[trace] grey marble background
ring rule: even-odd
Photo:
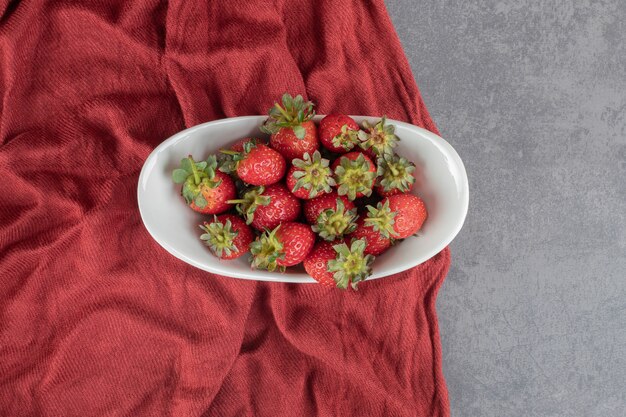
[[[453,417],[556,416],[613,417],[626,416],[626,0],[586,1],[436,1],[387,0],[387,5],[426,103],[443,136],[453,144],[465,162],[470,181],[470,208],[465,227],[452,245],[453,265],[438,299],[445,372]]]

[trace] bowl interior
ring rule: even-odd
[[[138,201],[142,219],[147,229],[156,241],[169,252],[180,259],[206,271],[226,276],[269,281],[296,282],[314,282],[299,266],[283,274],[252,270],[246,256],[233,261],[221,261],[210,254],[199,238],[201,231],[198,226],[207,217],[196,213],[186,207],[180,195],[180,189],[171,180],[171,173],[179,164],[181,159],[191,154],[199,160],[245,136],[266,137],[258,128],[265,118],[264,116],[248,116],[210,122],[190,128],[171,137],[156,148],[147,159],[140,175],[138,189]],[[461,160],[452,147],[438,136],[428,131],[406,123],[389,120],[396,128],[396,134],[401,140],[397,152],[416,164],[416,182],[412,193],[421,197],[425,202],[429,215],[417,237],[409,237],[376,259],[371,279],[392,275],[424,262],[443,249],[456,236],[464,221],[468,204],[468,190],[466,173]],[[360,125],[365,119],[375,123],[379,118],[352,116]]]

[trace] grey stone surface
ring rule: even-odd
[[[428,108],[444,136],[457,149],[466,164],[471,186],[469,214],[464,228],[452,245],[453,265],[438,300],[445,370],[453,416],[585,416],[626,416],[626,1],[463,1],[417,2],[409,0],[387,0],[387,5]]]

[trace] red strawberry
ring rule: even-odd
[[[323,240],[333,240],[353,231],[356,227],[356,222],[357,217],[355,205],[344,196],[338,196],[335,191],[307,201],[304,204],[304,213],[307,220],[313,227],[313,231],[317,232]]]
[[[394,154],[395,155],[385,155],[378,159],[378,165],[377,174],[378,174],[376,190],[379,195],[386,197],[397,194],[408,193],[412,188],[415,181],[413,174],[415,167],[413,163],[404,158]]]
[[[313,250],[305,260],[304,265],[306,272],[321,284],[326,286],[346,289],[350,283],[352,288],[356,290],[358,282],[365,280],[371,273],[371,268],[370,266],[374,259],[372,255],[365,254],[364,251],[366,245],[365,240],[360,239],[351,241],[350,246],[343,242],[321,242],[316,245]]]
[[[365,239],[366,245],[364,252],[366,254],[377,256],[387,250],[391,245],[391,240],[383,236],[378,232],[373,229],[373,227],[364,223],[364,219],[362,217],[358,219],[356,230],[349,236],[358,239]]]
[[[236,178],[237,176],[236,170],[237,166],[237,161],[235,160],[235,156],[239,157],[240,154],[244,153],[244,145],[249,142],[255,145],[259,143],[266,145],[266,142],[261,139],[251,137],[247,137],[241,139],[237,141],[231,146],[227,152],[221,152],[217,155],[218,161],[219,170],[223,172],[227,173]]]
[[[335,259],[337,254],[333,248],[333,244],[338,244],[339,242],[320,241],[315,246],[311,252],[304,261],[303,265],[307,273],[322,285],[330,287],[336,287],[336,283],[333,277],[334,274],[328,270],[328,261]]]
[[[313,109],[313,105],[310,101],[304,102],[303,98],[299,95],[294,98],[290,95],[285,93],[282,98],[282,106],[277,102],[269,111],[269,116],[261,128],[263,132],[271,134],[270,139],[270,145],[284,156],[287,160],[291,160],[295,158],[303,158],[304,154],[308,152],[311,156],[319,147],[319,143],[317,137],[317,129],[312,119],[315,114]]]
[[[245,218],[246,222],[256,229],[262,231],[269,229],[273,229],[281,223],[293,221],[300,215],[300,201],[294,195],[290,193],[282,183],[277,183],[264,187],[255,187],[250,189],[244,193],[242,199],[234,200],[230,200],[230,203],[237,203],[237,211]]]
[[[230,207],[227,201],[235,197],[236,191],[235,186],[231,178],[222,172],[216,171],[217,165],[217,161],[214,155],[209,156],[206,161],[199,162],[195,162],[190,154],[187,158],[182,159],[180,168],[176,169],[172,172],[173,181],[178,184],[183,184],[182,189],[182,195],[189,207],[195,211],[205,214],[216,214],[221,213],[229,209]]]
[[[376,176],[376,167],[369,157],[361,152],[350,152],[343,155],[332,164],[332,168],[335,174],[335,180],[338,186],[338,195],[347,195],[348,199],[353,200],[360,197],[371,195]]]
[[[254,238],[254,234],[241,218],[233,214],[225,214],[218,216],[214,216],[213,220],[205,223],[199,227],[205,232],[199,238],[204,241],[214,255],[222,259],[232,259],[240,257],[248,251],[250,245]]]
[[[280,128],[282,129],[270,137],[270,143],[272,147],[282,154],[285,158],[289,160],[303,157],[305,153],[312,153],[319,149],[319,145],[317,137],[317,129],[313,121],[305,121],[300,125],[304,131],[304,135],[302,139],[298,138],[297,134],[292,128]]]
[[[382,203],[388,204],[391,211],[396,213],[393,227],[396,234],[395,238],[402,239],[415,234],[421,227],[427,217],[427,211],[424,203],[420,198],[410,194],[398,194],[386,198]]]
[[[362,149],[364,149],[368,155],[379,157],[384,155],[393,153],[393,148],[397,146],[399,139],[395,134],[395,126],[386,124],[386,118],[384,115],[381,120],[374,125],[364,122],[364,130],[360,131],[358,135],[361,141],[360,145]]]
[[[367,244],[364,252],[365,254],[378,255],[382,253],[392,244],[392,238],[396,237],[393,227],[396,213],[391,211],[388,200],[384,203],[378,203],[376,208],[370,205],[367,206],[368,213],[360,217],[355,230],[350,236],[352,238],[361,239],[365,239]]]
[[[307,153],[304,154],[304,159],[294,159],[291,167],[287,174],[286,182],[289,190],[297,197],[303,199],[310,199],[322,194],[332,192],[331,186],[336,186],[332,171],[329,166],[329,160],[322,158],[319,151],[315,151],[312,157]]]
[[[326,116],[320,121],[319,128],[319,137],[320,141],[324,147],[334,152],[343,153],[350,151],[360,142],[358,138],[359,126],[352,118],[346,115],[336,114],[331,114]]]
[[[250,249],[252,256],[252,264],[253,268],[264,269],[271,271],[278,269],[282,271],[286,267],[295,265],[303,261],[312,249],[315,242],[315,236],[308,225],[294,222],[287,222],[278,226],[271,231],[267,230],[251,244]]]
[[[243,148],[243,152],[239,152],[231,150],[221,150],[221,153],[234,156],[232,160],[234,165],[225,163],[219,168],[227,172],[234,169],[238,177],[245,182],[252,185],[268,185],[273,184],[281,180],[286,170],[286,163],[281,154],[261,143],[255,143],[255,141],[247,141],[242,144]]]

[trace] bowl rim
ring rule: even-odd
[[[144,213],[147,209],[144,205],[141,198],[142,186],[147,180],[148,173],[156,161],[156,155],[173,143],[183,139],[196,131],[212,126],[240,121],[262,121],[268,116],[252,115],[219,119],[195,125],[174,134],[159,144],[146,158],[139,175],[137,189],[137,201],[141,219],[144,226],[152,238],[163,248],[172,255],[190,265],[213,274],[233,278],[260,281],[294,283],[316,283],[314,279],[304,273],[295,275],[268,272],[262,277],[245,273],[235,273],[229,272],[228,267],[219,263],[215,266],[208,266],[189,258],[167,242],[167,240],[161,239],[146,220]],[[394,266],[387,269],[383,275],[377,274],[375,270],[369,280],[382,278],[403,272],[419,265],[429,260],[448,246],[459,233],[465,221],[469,205],[469,183],[466,170],[462,160],[454,148],[444,139],[438,135],[426,129],[409,123],[387,118],[387,123],[404,127],[409,130],[414,130],[418,134],[427,139],[433,144],[458,167],[461,181],[460,188],[463,189],[461,204],[462,214],[446,237],[439,245],[435,246],[409,266]],[[381,120],[380,116],[349,115],[360,124],[365,120],[372,121]],[[312,120],[319,121],[326,115],[316,115]]]

